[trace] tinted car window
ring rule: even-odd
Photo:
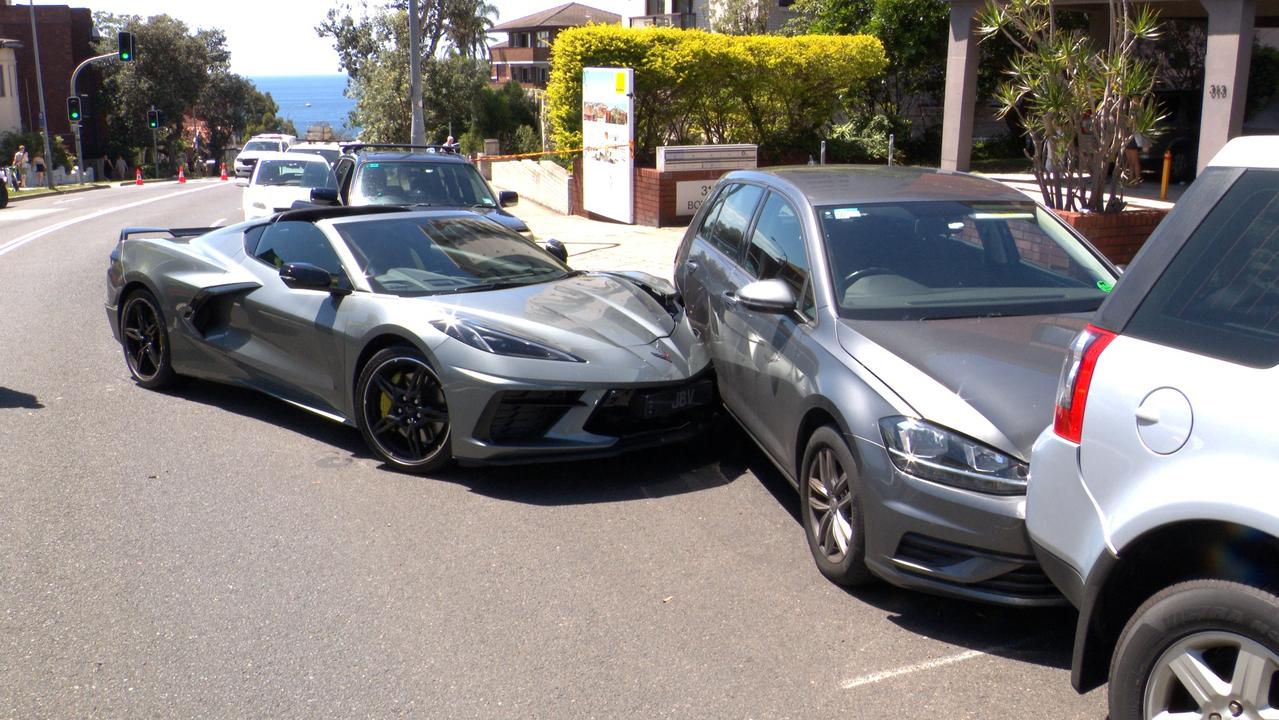
[[[329,188],[336,189],[336,182],[326,163],[306,160],[287,160],[280,159],[262,161],[255,175],[254,184],[265,186],[286,186],[312,188]]]
[[[764,205],[751,236],[751,241],[746,252],[745,265],[748,272],[758,279],[781,279],[789,285],[797,299],[805,298],[805,289],[809,276],[809,265],[805,250],[803,234],[799,216],[792,205],[776,193],[771,193]],[[811,314],[811,308],[803,308],[806,314]]]
[[[378,292],[401,295],[420,295],[492,288],[496,285],[520,285],[544,282],[562,277],[569,271],[567,267],[538,247],[491,221],[476,216],[454,217],[380,219],[335,224],[336,229],[347,243],[373,289]]]
[[[277,141],[254,140],[247,143],[242,150],[247,151],[279,151],[283,150],[282,144]]]
[[[1123,332],[1128,335],[1254,367],[1271,367],[1279,363],[1279,170],[1247,170],[1227,192],[1193,232],[1146,297]]]
[[[305,263],[317,266],[336,276],[343,277],[343,270],[339,259],[328,239],[318,228],[307,222],[287,221],[268,224],[257,240],[253,250],[254,257],[277,268],[289,263]]]
[[[757,186],[738,184],[727,187],[722,193],[723,201],[714,223],[707,238],[711,244],[726,254],[736,259],[743,244],[747,229],[763,190]]]
[[[1031,202],[992,202],[923,201],[818,207],[832,274],[831,280],[841,316],[850,318],[915,320],[922,319],[1095,311],[1117,280],[1112,271],[1048,211]]]

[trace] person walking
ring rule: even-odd
[[[20,189],[26,185],[24,175],[29,158],[24,145],[19,146],[12,159],[12,165],[15,169],[12,171],[13,177],[13,186],[15,191]]]
[[[35,177],[35,187],[41,187],[45,185],[45,160],[42,154],[37,154],[31,159]]]
[[[118,180],[127,180],[129,173],[128,166],[122,155],[118,154],[115,163],[115,173]]]

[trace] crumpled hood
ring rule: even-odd
[[[479,319],[489,319],[496,324],[530,338],[544,341],[568,352],[588,348],[592,342],[622,347],[648,345],[671,334],[675,326],[674,320],[657,301],[633,284],[607,275],[587,273],[557,281],[495,291],[460,294],[448,298],[447,303],[463,314]]]
[[[895,391],[908,404],[924,418],[973,437],[1028,461],[1035,438],[1052,422],[1057,382],[1070,342],[1087,321],[1087,315],[1044,315],[1034,316],[905,321],[841,321],[838,331],[841,346]]]

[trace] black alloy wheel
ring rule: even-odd
[[[395,346],[377,352],[364,367],[357,384],[357,423],[368,446],[387,464],[398,470],[415,473],[426,473],[443,467],[451,458],[449,443],[451,427],[444,393],[439,379],[420,352],[408,346]]]
[[[165,327],[163,315],[154,296],[148,290],[138,290],[129,295],[121,309],[121,333],[123,350],[130,373],[138,384],[149,389],[159,389],[171,384],[176,377],[171,364],[169,336]]]
[[[841,434],[833,426],[823,426],[813,433],[806,448],[799,478],[801,502],[802,521],[809,547],[818,568],[831,581],[844,586],[861,585],[873,579],[865,564],[865,532],[860,485],[856,464]]]

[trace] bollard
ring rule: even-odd
[[[1172,162],[1173,158],[1172,151],[1169,149],[1165,151],[1162,171],[1162,175],[1160,195],[1160,201],[1167,201],[1168,188],[1170,180]]]
[[[827,141],[822,139],[820,147],[820,165],[826,165],[827,149]]]
[[[890,167],[894,164],[893,159],[895,140],[895,134],[890,134],[888,140],[888,161],[887,163]]]

